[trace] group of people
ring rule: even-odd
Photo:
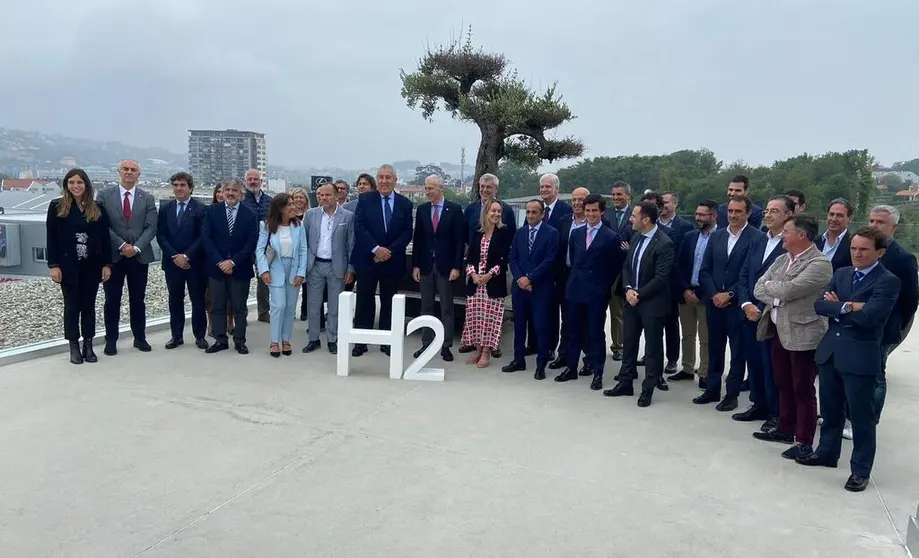
[[[648,407],[656,390],[669,391],[668,381],[697,380],[703,392],[692,401],[727,413],[738,408],[740,393],[749,388],[751,407],[731,416],[738,421],[763,423],[754,438],[790,445],[782,455],[801,464],[836,467],[848,421],[855,441],[847,490],[860,491],[867,487],[875,451],[875,434],[886,391],[886,359],[909,332],[919,299],[917,259],[892,239],[900,215],[894,206],[873,207],[868,228],[847,230],[855,208],[842,198],[828,204],[826,233],[819,234],[817,220],[805,213],[805,192],[792,191],[770,198],[764,210],[751,202],[747,177],[731,179],[724,204],[704,199],[695,208],[695,224],[676,216],[678,193],[648,191],[635,203],[629,183],[614,183],[610,201],[584,188],[573,189],[570,205],[559,199],[559,177],[550,173],[539,177],[539,195],[526,203],[526,222],[518,228],[514,209],[498,199],[499,178],[487,173],[478,179],[480,199],[464,208],[444,197],[443,179],[433,174],[423,183],[427,201],[417,206],[396,191],[397,175],[389,164],[358,178],[358,199],[347,201],[350,186],[344,180],[319,187],[315,209],[302,189],[270,197],[261,191],[261,175],[254,169],[217,187],[210,207],[191,199],[194,178],[182,171],[170,178],[175,198],[156,209],[151,195],[136,187],[140,166],[130,159],[120,163],[121,184],[95,194],[86,173],[77,168],[66,174],[62,197],[51,204],[48,215],[48,266],[63,290],[65,331],[73,363],[93,362],[94,308],[99,282],[105,287],[106,355],[116,355],[122,290],[127,281],[134,347],[146,352],[144,296],[153,237],[158,239],[169,293],[171,335],[167,350],[183,344],[186,290],[191,302],[191,320],[196,346],[210,354],[228,349],[231,335],[237,352],[246,355],[247,302],[252,279],[256,277],[259,320],[270,323],[269,354],[289,356],[297,307],[309,324],[305,354],[321,349],[320,332],[325,329],[328,351],[337,353],[338,295],[347,288],[356,291],[355,328],[373,329],[379,295],[379,324],[389,326],[393,298],[407,272],[420,287],[422,313],[440,316],[446,330],[440,358],[453,361],[454,296],[466,296],[460,349],[468,364],[483,368],[499,357],[506,298],[511,297],[514,319],[513,355],[503,372],[527,371],[527,357],[536,356],[534,379],[545,380],[547,369],[557,370],[556,383],[591,377],[590,389],[602,390],[607,353],[605,324],[609,308],[612,360],[621,362],[613,387],[602,392],[608,397],[634,397],[639,366],[645,369],[637,406]],[[820,375],[821,445],[813,447],[818,418],[815,378]],[[433,333],[425,330],[416,358],[433,342]],[[351,354],[359,358],[369,347],[355,343]]]

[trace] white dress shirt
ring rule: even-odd
[[[332,237],[334,221],[334,217],[338,211],[338,206],[330,216],[326,211],[322,211],[320,227],[320,235],[316,253],[316,257],[328,260],[332,258]]]
[[[279,242],[279,247],[278,256],[282,258],[292,258],[293,254],[293,245],[291,231],[291,226],[287,226],[279,225],[277,229],[277,234]]]
[[[651,230],[646,233],[642,233],[643,240],[638,250],[637,260],[634,260],[634,267],[632,279],[632,285],[627,285],[626,288],[636,289],[635,285],[640,284],[639,280],[641,263],[645,252],[648,247],[649,246],[654,235],[658,231],[658,227],[656,224]],[[627,262],[627,265],[632,265],[633,262]],[[636,258],[634,252],[631,257]]]
[[[836,242],[831,244],[828,237],[828,232],[823,233],[824,245],[822,252],[828,260],[832,261],[838,248],[848,231],[846,230],[836,238]]]
[[[778,245],[780,245],[782,241],[782,235],[780,234],[773,236],[772,235],[771,231],[767,233],[767,244],[763,254],[762,263],[766,261]]]
[[[730,256],[743,231],[747,228],[748,224],[745,224],[736,234],[736,235],[731,232],[730,228],[727,229],[729,237],[727,244],[727,255]]]

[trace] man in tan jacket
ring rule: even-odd
[[[814,244],[819,226],[813,217],[806,215],[796,215],[785,222],[783,230],[783,245],[787,252],[779,257],[755,285],[754,296],[766,305],[758,324],[757,340],[771,339],[771,352],[774,378],[779,394],[779,419],[775,430],[753,433],[754,437],[761,440],[794,444],[781,455],[789,459],[803,458],[813,452],[812,444],[817,424],[816,375],[815,351],[827,329],[827,319],[816,314],[814,304],[822,295],[833,274],[831,263]]]

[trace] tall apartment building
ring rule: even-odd
[[[260,170],[263,176],[263,182],[267,182],[266,169],[266,156],[265,135],[261,133],[230,129],[226,130],[189,130],[188,156],[190,172],[197,183],[206,186],[215,186],[225,179],[234,178],[243,179],[246,171],[252,168]]]

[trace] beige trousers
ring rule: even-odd
[[[703,378],[707,377],[709,334],[707,323],[706,305],[701,301],[696,304],[683,303],[679,304],[679,314],[682,336],[682,371],[693,374],[695,369],[697,344],[696,339],[698,334],[700,349],[700,357],[699,376]]]

